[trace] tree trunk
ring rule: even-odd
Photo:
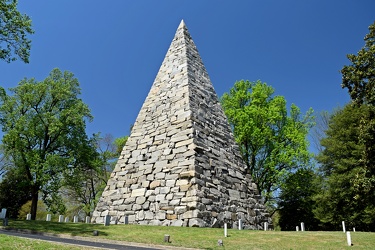
[[[31,216],[31,220],[35,220],[36,218],[37,211],[38,199],[39,187],[38,187],[34,185],[31,189],[32,196],[31,211],[30,210]]]

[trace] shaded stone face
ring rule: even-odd
[[[93,214],[92,222],[102,224],[107,213],[112,216],[112,222],[124,223],[126,217],[129,222],[146,225],[163,225],[205,227],[221,227],[225,222],[234,228],[240,218],[245,229],[261,229],[265,222],[271,222],[261,202],[261,198],[256,192],[256,186],[245,171],[245,165],[240,155],[239,149],[235,142],[230,128],[208,75],[197,50],[183,21],[178,28],[164,60],[148,95],[140,111],[128,140]]]

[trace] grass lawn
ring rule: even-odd
[[[70,245],[64,245],[56,243],[47,242],[43,241],[28,239],[17,237],[5,235],[0,234],[0,249],[5,250],[23,249],[44,250],[48,249],[51,250],[79,250],[86,249],[88,250],[92,248],[89,248],[77,247]]]
[[[93,230],[99,231],[99,236],[95,236],[95,240],[102,239],[133,242],[155,245],[163,245],[183,247],[203,249],[275,249],[346,249],[350,248],[355,249],[375,249],[375,233],[361,232],[351,232],[353,247],[347,246],[346,235],[342,232],[306,232],[257,231],[228,229],[228,237],[223,237],[223,229],[209,228],[193,228],[131,225],[113,225],[107,226],[96,224],[70,223],[63,223],[39,221],[9,220],[9,227],[14,228],[46,232],[54,234],[63,234],[71,236],[93,237]],[[11,241],[11,237],[4,237],[0,234],[0,247],[3,241]],[[171,243],[164,243],[164,234],[170,235]],[[223,239],[224,247],[220,247],[216,244],[219,239]],[[26,249],[57,249],[53,247],[38,248],[38,246]],[[25,248],[18,246],[19,240],[13,249],[20,248],[25,249]],[[58,246],[59,249],[65,249]]]

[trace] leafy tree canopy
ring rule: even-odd
[[[367,189],[371,190],[375,190],[375,22],[369,26],[369,33],[364,37],[365,45],[356,55],[350,54],[346,57],[351,61],[351,65],[346,66],[345,65],[341,71],[342,75],[342,87],[348,89],[351,98],[356,105],[361,105],[363,111],[358,125],[359,127],[359,132],[358,136],[360,142],[364,147],[359,161],[363,163],[362,170],[355,178],[356,180],[357,186],[367,186]]]
[[[357,55],[352,54],[346,55],[352,64],[343,67],[341,71],[342,75],[342,87],[348,89],[351,99],[355,102],[359,104],[363,103],[368,104],[375,105],[375,22],[369,26],[369,33],[364,37],[365,42],[365,46],[359,51]]]
[[[310,159],[307,136],[309,130],[313,124],[312,109],[302,116],[300,110],[296,105],[292,104],[288,115],[285,98],[281,96],[273,96],[274,89],[261,81],[253,82],[241,80],[235,83],[233,88],[222,96],[221,101],[224,111],[233,130],[235,138],[241,149],[242,155],[247,165],[247,169],[258,186],[258,190],[264,195],[266,203],[272,196],[272,192],[279,188],[282,181],[289,172],[301,166],[307,165]]]
[[[295,227],[300,225],[303,221],[307,230],[319,230],[319,221],[315,218],[313,213],[314,205],[313,197],[318,191],[318,187],[317,183],[318,179],[318,175],[312,169],[306,168],[300,168],[296,172],[289,175],[281,186],[281,192],[278,205],[280,219],[279,220],[279,224],[282,230],[288,230],[290,231],[295,230]]]
[[[317,158],[321,165],[321,170],[323,177],[319,194],[315,198],[317,207],[314,211],[315,216],[322,222],[332,229],[338,229],[344,219],[349,225],[363,230],[375,230],[375,195],[372,183],[365,184],[359,181],[358,176],[362,176],[364,169],[364,162],[361,161],[362,153],[365,147],[364,143],[360,141],[360,122],[364,112],[366,112],[367,106],[359,106],[348,104],[342,110],[338,111],[330,118],[328,130],[326,132],[326,138],[322,139],[321,143],[324,149]]]
[[[9,62],[17,60],[17,58],[21,59],[23,62],[28,63],[29,61],[31,42],[27,37],[28,33],[29,34],[35,33],[32,28],[31,19],[26,15],[20,13],[17,9],[18,0],[0,0],[0,59],[1,59],[9,63]]]
[[[11,95],[7,95],[4,89],[0,89],[0,124],[4,133],[3,140],[4,149],[12,158],[16,167],[24,172],[30,184],[32,196],[32,218],[35,220],[39,190],[44,193],[43,197],[47,205],[49,199],[55,199],[60,186],[60,181],[64,172],[75,166],[77,153],[88,141],[85,131],[86,121],[92,118],[89,109],[78,96],[80,92],[79,83],[72,73],[66,71],[62,72],[55,68],[45,80],[38,82],[34,79],[25,79],[20,82],[17,87],[10,89]]]

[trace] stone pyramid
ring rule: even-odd
[[[245,229],[263,229],[263,222],[271,222],[262,204],[260,195],[256,193],[256,184],[251,181],[251,176],[245,173],[245,166],[217,96],[195,45],[183,21],[181,22],[149,93],[139,113],[128,140],[122,152],[93,214],[92,223],[103,223],[105,215],[111,215],[111,223],[130,223],[146,225],[158,225],[218,227],[226,223],[236,228],[240,218]]]

